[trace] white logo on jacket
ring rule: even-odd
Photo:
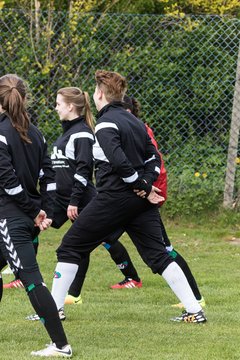
[[[57,146],[54,146],[53,149],[53,151],[51,155],[52,164],[53,168],[59,167],[60,168],[69,168],[69,165],[66,159],[68,159],[68,157],[64,156],[62,152],[62,150],[58,149],[57,150]]]
[[[52,151],[51,158],[52,160],[59,159],[67,159],[67,157],[63,155],[62,150],[56,148],[58,147],[56,146],[53,147],[53,153]]]

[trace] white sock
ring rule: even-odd
[[[57,306],[57,309],[63,308],[65,299],[66,296],[71,284],[73,281],[78,270],[78,265],[71,263],[58,262],[55,270],[54,277],[52,285],[52,290],[51,292]]]
[[[172,290],[179,299],[184,306],[187,312],[191,313],[195,313],[201,310],[202,309],[200,305],[196,299],[182,270],[177,263],[173,262],[169,264],[169,265],[164,271],[162,274],[163,277],[171,288]]]

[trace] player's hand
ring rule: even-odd
[[[40,210],[39,214],[36,216],[34,220],[35,226],[39,226],[41,222],[45,219],[46,219],[47,216],[45,211],[44,210]]]
[[[70,220],[74,221],[78,216],[78,207],[76,206],[69,205],[67,209],[67,215]]]
[[[41,209],[39,213],[34,220],[35,224],[35,226],[38,226],[40,230],[41,231],[45,230],[49,227],[50,227],[52,223],[52,219],[47,218],[47,215],[45,211]]]
[[[140,197],[145,198],[146,196],[146,192],[143,190],[139,190],[135,189],[133,190],[136,194],[137,195]]]
[[[40,223],[39,227],[41,231],[43,231],[47,229],[51,226],[52,223],[52,219],[48,218],[46,218]]]
[[[148,201],[153,204],[159,204],[160,202],[165,200],[165,198],[160,195],[161,190],[157,188],[154,186],[153,185],[150,193],[147,198]]]
[[[137,180],[133,182],[130,186],[137,195],[144,198],[148,196],[150,192],[152,187],[148,182],[146,179],[142,178],[138,178]]]

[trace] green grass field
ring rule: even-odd
[[[88,360],[220,360],[240,359],[239,339],[240,335],[240,242],[238,243],[240,236],[239,217],[231,215],[225,218],[209,218],[205,221],[166,221],[166,226],[174,247],[187,259],[207,303],[206,312],[208,323],[200,325],[172,323],[169,318],[179,314],[178,310],[172,308],[171,304],[175,303],[177,299],[160,276],[152,274],[142,261],[128,237],[124,235],[121,239],[128,249],[143,281],[143,289],[110,290],[108,285],[122,280],[122,276],[115,266],[106,250],[101,246],[93,252],[89,271],[82,294],[83,305],[67,305],[65,309],[67,317],[64,326],[73,349],[75,359]],[[39,350],[49,342],[48,336],[40,322],[31,322],[24,319],[33,311],[24,290],[5,290],[1,305],[0,328],[0,360],[23,360],[34,359],[29,355],[32,350]],[[51,280],[56,261],[55,250],[69,224],[60,231],[51,229],[41,235],[38,259],[43,276],[49,288],[51,288]],[[12,275],[4,275],[4,283],[12,280]]]

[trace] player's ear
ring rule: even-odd
[[[96,95],[98,99],[98,100],[102,100],[104,94],[100,87],[98,86],[96,86]]]
[[[74,107],[72,103],[71,103],[69,104],[68,105],[68,109],[70,112],[73,111]]]

